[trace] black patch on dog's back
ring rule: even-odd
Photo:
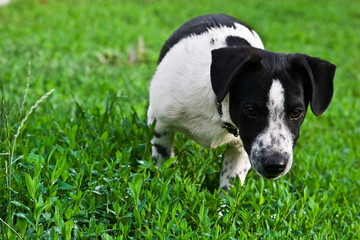
[[[211,14],[197,17],[192,19],[185,23],[173,33],[165,43],[162,48],[159,58],[158,65],[170,49],[182,39],[192,35],[199,35],[209,30],[207,29],[224,26],[229,27],[234,27],[236,22],[243,25],[250,30],[252,29],[245,24],[234,18],[230,16],[223,14]]]
[[[237,36],[228,36],[226,39],[226,45],[229,47],[247,46],[251,47],[251,44],[247,41],[244,39]]]

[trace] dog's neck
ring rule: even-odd
[[[222,128],[226,129],[228,132],[232,134],[236,137],[240,136],[239,135],[239,130],[236,126],[231,123],[224,121],[223,120]],[[217,110],[220,117],[221,119],[223,116],[222,106],[221,102],[217,102],[216,104],[217,106]]]

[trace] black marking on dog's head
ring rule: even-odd
[[[307,94],[310,100],[311,109],[313,113],[317,116],[321,115],[328,107],[331,101],[333,94],[333,81],[335,73],[336,66],[328,62],[321,59],[312,57],[302,54],[290,54],[289,56],[293,72],[301,77],[305,79]]]
[[[248,69],[254,70],[260,66],[261,59],[261,55],[256,53],[251,47],[232,48],[226,48],[216,49],[212,51],[211,76],[211,81],[212,87],[215,93],[217,98],[217,102],[221,103],[227,94],[228,94],[231,87],[237,79],[246,73]]]
[[[282,148],[285,142],[295,144],[298,138],[300,127],[304,119],[309,102],[314,114],[318,116],[324,112],[329,105],[333,94],[333,80],[336,66],[326,61],[301,54],[290,54],[276,53],[250,47],[230,47],[212,50],[211,79],[212,86],[218,102],[222,102],[228,93],[230,97],[229,111],[232,121],[239,129],[241,138],[245,149],[250,157],[251,164],[261,175],[275,177],[286,173],[288,166],[284,172],[280,162],[292,163],[292,151],[286,146],[286,151]],[[274,156],[282,156],[286,161],[278,157],[278,170],[274,166],[266,167],[269,159],[274,159]],[[270,108],[276,105],[276,92],[281,93],[283,103],[281,107]],[[273,85],[275,94],[274,99],[268,96]],[[293,117],[297,112],[302,113],[297,117]]]

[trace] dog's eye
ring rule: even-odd
[[[253,107],[245,107],[245,109],[244,109],[246,114],[249,116],[253,117],[257,115],[257,112],[255,108]]]
[[[291,112],[290,117],[293,121],[294,120],[298,119],[302,114],[303,111],[300,109],[295,109]]]

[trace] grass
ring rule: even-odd
[[[0,117],[0,239],[276,239],[357,239],[360,234],[359,198],[360,194],[360,153],[359,149],[360,119],[360,58],[359,3],[355,1],[279,1],[171,1],[114,1],[69,1],[30,1],[17,1],[0,8],[0,81],[1,94]],[[217,188],[223,147],[215,150],[204,149],[182,135],[178,135],[175,147],[177,158],[168,160],[159,167],[153,165],[150,152],[153,127],[146,124],[146,110],[148,103],[148,84],[155,70],[158,55],[164,41],[180,24],[194,16],[214,12],[230,14],[250,24],[261,36],[267,49],[286,52],[299,52],[324,58],[337,65],[334,100],[325,114],[317,119],[309,113],[301,130],[301,136],[295,148],[293,167],[289,174],[276,181],[264,180],[251,170],[243,187],[236,181],[230,195],[221,195]],[[57,89],[28,115],[33,105],[48,91]],[[218,217],[219,208],[223,213],[223,217]]]

